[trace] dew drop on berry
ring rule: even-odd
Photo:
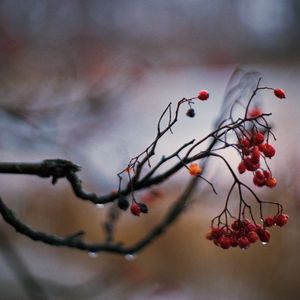
[[[132,261],[136,259],[136,255],[132,254],[127,254],[126,253],[125,258],[127,261]]]
[[[88,255],[90,258],[94,258],[98,257],[98,254],[95,252],[91,252],[93,251],[89,252],[88,251]]]

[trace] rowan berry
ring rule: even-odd
[[[258,170],[255,173],[254,177],[253,178],[253,183],[257,186],[261,187],[265,185],[266,181],[265,177],[262,171]]]
[[[254,176],[253,179],[254,186],[255,185],[259,187],[261,187],[265,185],[265,180],[261,180],[256,176]]]
[[[266,179],[269,179],[267,178],[271,177],[271,175],[269,171],[267,170],[263,170],[263,173]]]
[[[240,140],[241,147],[242,146],[246,148],[250,148],[251,147],[251,143],[249,139],[248,138],[244,138]]]
[[[236,237],[234,236],[232,236],[231,239],[231,247],[237,247],[238,245],[238,241]]]
[[[273,216],[269,216],[265,218],[264,221],[264,226],[266,227],[270,227],[274,225],[275,221]]]
[[[245,166],[248,171],[253,171],[257,170],[260,166],[260,164],[258,163],[253,163],[250,157],[246,157],[244,160],[244,162]]]
[[[238,230],[243,226],[242,222],[239,220],[235,220],[231,225],[231,227],[232,229],[237,231]]]
[[[281,214],[276,216],[275,217],[275,224],[281,227],[285,225],[286,224],[287,224],[289,217],[287,214]]]
[[[270,178],[267,178],[265,182],[266,186],[270,187],[271,188],[275,187],[277,184],[277,179],[273,177],[268,177]]]
[[[218,240],[218,243],[221,248],[226,249],[230,248],[231,246],[232,241],[230,237],[225,236],[221,236]]]
[[[206,90],[201,90],[198,94],[198,99],[204,101],[208,99],[209,97],[209,92]]]
[[[245,236],[243,236],[238,239],[238,244],[241,249],[245,249],[249,247],[250,243],[249,239]]]
[[[189,173],[193,176],[197,176],[201,174],[202,172],[202,168],[196,163],[191,163],[189,166]]]
[[[275,90],[274,88],[274,93],[277,98],[281,99],[286,98],[285,91],[283,89],[277,88]]]
[[[141,209],[139,204],[135,202],[134,201],[131,205],[130,209],[132,214],[136,216],[139,216],[141,212]]]
[[[245,226],[247,226],[252,223],[251,222],[249,219],[245,218],[246,219],[242,219],[244,220],[242,221]]]
[[[259,151],[264,152],[265,148],[265,145],[267,144],[260,144],[258,145]]]
[[[251,155],[251,159],[252,163],[256,164],[259,163],[260,159],[260,152],[258,148],[259,147],[254,147],[251,152],[252,152]]]
[[[246,171],[246,169],[245,165],[243,161],[241,161],[238,166],[238,171],[241,175],[242,174]]]
[[[247,229],[249,232],[254,231],[256,232],[257,228],[255,224],[251,223],[247,225]]]
[[[267,144],[264,144],[263,152],[266,157],[270,158],[274,156],[276,152],[275,148],[271,145],[266,143]]]
[[[251,243],[255,243],[259,238],[258,234],[254,231],[250,231],[249,233],[248,231],[247,237],[250,242]]]
[[[270,233],[269,231],[262,228],[261,228],[257,230],[257,233],[261,242],[264,243],[268,243],[270,239]]]
[[[263,112],[262,111],[259,107],[256,107],[252,108],[252,109],[248,111],[248,117],[253,118],[260,116]]]
[[[253,138],[253,142],[257,145],[262,144],[264,141],[264,134],[260,132],[256,132],[258,133],[254,134]]]

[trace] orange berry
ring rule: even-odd
[[[272,177],[268,177],[270,178],[267,178],[265,182],[266,186],[270,187],[271,188],[275,187],[277,185],[277,181],[276,178]]]
[[[197,176],[201,174],[202,172],[202,168],[196,163],[191,163],[189,166],[189,173],[193,176]]]

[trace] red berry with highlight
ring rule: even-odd
[[[251,243],[255,243],[259,238],[258,234],[254,231],[250,231],[247,235],[248,239],[250,242]]]
[[[266,157],[270,158],[274,156],[276,152],[275,148],[271,145],[269,144],[265,144],[264,149],[263,147],[263,152]]]
[[[266,227],[270,227],[274,225],[275,221],[273,216],[269,216],[265,218],[264,221],[264,226]]]
[[[286,224],[287,224],[289,217],[287,214],[279,214],[281,215],[277,215],[275,218],[275,224],[281,227],[285,225]]]
[[[258,232],[257,233],[261,242],[264,243],[268,243],[270,239],[270,232],[264,229],[260,229],[256,231]]]
[[[274,88],[274,93],[277,98],[281,99],[286,98],[285,91],[283,89],[277,88],[275,90]]]
[[[209,92],[206,90],[201,90],[198,95],[198,99],[204,101],[208,99],[209,97]]]

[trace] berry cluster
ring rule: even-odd
[[[271,188],[275,187],[278,181],[274,178],[269,170],[265,170],[261,168],[261,156],[264,160],[267,158],[271,158],[275,155],[276,151],[272,145],[265,141],[264,133],[258,131],[253,133],[249,137],[245,136],[239,140],[238,147],[241,152],[242,159],[238,166],[238,170],[240,174],[244,174],[246,170],[249,171],[254,172],[253,182],[257,187],[267,186]]]
[[[231,247],[238,247],[242,249],[247,249],[252,244],[259,240],[260,240],[262,244],[266,244],[270,241],[271,233],[265,228],[277,225],[281,227],[287,223],[288,219],[288,215],[284,214],[279,214],[275,216],[270,216],[264,219],[263,226],[259,224],[253,223],[247,219],[239,220],[235,220],[230,226],[216,227],[211,227],[211,230],[206,234],[206,238],[214,242],[214,244],[224,249],[228,249]]]
[[[195,111],[191,106],[191,104],[194,102],[189,101],[196,98],[202,101],[206,101],[209,97],[209,92],[206,90],[201,90],[200,92],[199,90],[198,96],[189,100],[188,99],[188,103],[190,107],[187,111],[186,114],[188,117],[193,118],[195,115]]]

